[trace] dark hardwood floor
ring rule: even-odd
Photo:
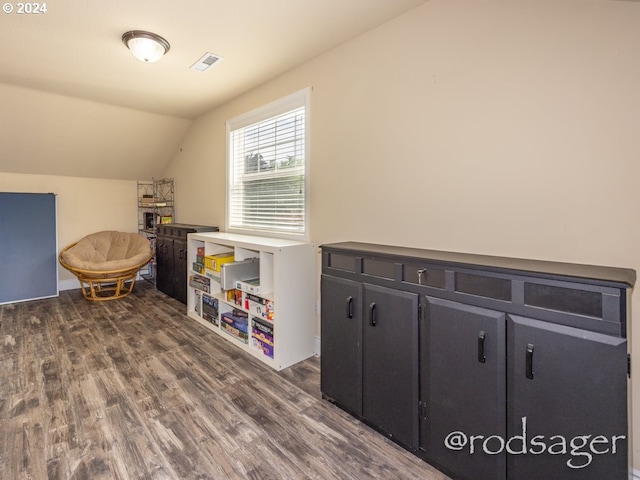
[[[443,480],[447,477],[321,398],[319,386],[319,359],[313,358],[280,372],[273,371],[185,316],[185,306],[161,293],[147,283],[138,282],[129,298],[96,304],[83,300],[79,290],[64,291],[56,298],[0,306],[0,480],[75,479],[404,479]]]

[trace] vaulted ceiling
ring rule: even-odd
[[[194,119],[235,97],[422,4],[428,0],[191,0],[183,2],[172,0],[95,0],[19,3],[8,0],[0,14],[0,173],[48,175],[133,180],[143,180],[162,175],[176,154]],[[131,30],[147,30],[162,36],[170,43],[170,50],[159,63],[145,64],[135,59],[121,40],[123,33]],[[190,69],[206,52],[223,58],[205,73]]]
[[[11,13],[0,12],[0,82],[150,112],[191,119],[240,94],[425,2],[421,0],[192,0],[185,2],[170,0],[84,0],[46,3],[46,12],[33,13],[35,4],[27,4],[20,14],[18,2],[5,3],[14,7]],[[144,64],[134,59],[121,40],[122,33],[130,30],[147,30],[163,36],[171,45],[168,54],[157,64]],[[205,73],[194,71],[189,68],[208,51],[224,58]]]

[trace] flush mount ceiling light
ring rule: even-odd
[[[169,51],[170,45],[165,39],[156,34],[146,31],[134,30],[126,32],[122,36],[122,41],[130,50],[134,56],[139,60],[146,63],[153,63],[159,61],[165,53]]]

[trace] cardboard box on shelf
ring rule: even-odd
[[[234,261],[234,254],[232,252],[214,255],[208,255],[204,257],[205,267],[209,269],[219,273],[222,265]]]

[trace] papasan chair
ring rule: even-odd
[[[84,298],[91,301],[99,301],[119,299],[129,295],[133,289],[138,272],[152,257],[153,253],[149,240],[143,234],[112,231],[100,231],[86,236],[77,242],[67,246],[59,254],[59,261],[62,266],[73,273],[79,280]]]

